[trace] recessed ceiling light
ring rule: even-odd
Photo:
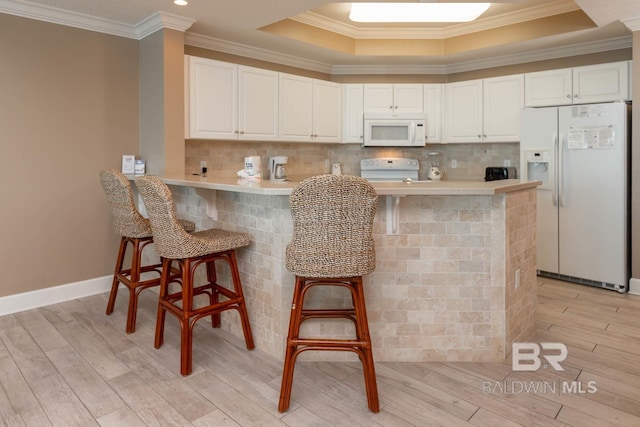
[[[188,5],[188,1],[186,0],[174,0],[174,4],[181,6],[183,6]]]
[[[491,3],[352,3],[351,11],[349,16],[352,21],[359,22],[466,22],[475,20],[481,15],[490,7]]]

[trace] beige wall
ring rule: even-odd
[[[0,297],[108,275],[112,272],[117,246],[117,237],[111,227],[111,218],[99,184],[98,173],[102,167],[119,168],[123,153],[138,154],[138,41],[7,15],[0,15],[0,194],[0,269],[3,273]]]

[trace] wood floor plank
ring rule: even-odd
[[[610,323],[599,318],[585,318],[584,315],[577,314],[569,310],[559,312],[555,310],[550,310],[544,306],[539,306],[536,310],[536,319],[555,325],[571,327],[573,325],[580,324],[581,328],[585,328],[597,330],[606,330]]]
[[[0,399],[0,407],[3,414],[19,414],[29,409],[39,407],[39,403],[17,365],[12,357],[8,355],[0,357],[0,392],[2,399]],[[5,348],[1,343],[0,348]]]
[[[426,381],[448,393],[456,395],[468,402],[498,414],[514,422],[524,426],[531,425],[547,425],[551,426],[562,425],[551,418],[535,411],[522,407],[516,402],[512,402],[508,395],[502,395],[482,392],[482,384],[475,387],[455,380],[439,372],[431,371],[422,381]]]
[[[554,334],[560,333],[566,336],[571,336],[577,339],[586,341],[616,349],[638,354],[640,354],[640,338],[637,338],[624,335],[612,330],[602,331],[596,330],[580,325],[567,326],[566,325],[555,325],[548,331]]]
[[[584,413],[567,406],[563,406],[557,418],[560,421],[568,425],[576,427],[609,427],[620,426]]]
[[[106,342],[92,331],[87,329],[82,324],[76,323],[67,325],[67,326],[59,330],[62,335],[71,345],[98,373],[103,378],[107,380],[120,376],[129,372],[129,368],[113,353],[108,342]]]
[[[64,427],[72,427],[76,426],[81,427],[98,426],[98,424],[74,392],[60,375],[52,375],[30,382],[30,385],[52,425]]]
[[[420,378],[415,378],[405,375],[389,366],[385,365],[380,365],[376,371],[378,382],[385,385],[387,389],[394,388],[400,390],[419,400],[418,406],[422,407],[426,405],[434,406],[458,417],[463,420],[468,420],[478,410],[478,406],[469,403],[430,385],[430,384],[420,381]]]
[[[0,331],[0,339],[12,357],[26,381],[30,383],[37,379],[57,374],[56,369],[28,333],[22,326],[18,326]]]
[[[512,406],[521,408],[523,410],[529,410],[534,413],[544,415],[545,417],[554,418],[559,410],[559,405],[544,399],[539,398],[536,394],[522,393],[515,393],[509,392],[508,387],[502,387],[509,376],[503,376],[499,378],[479,377],[473,374],[469,374],[458,369],[457,366],[446,363],[434,363],[432,369],[433,371],[457,382],[466,385],[472,389],[483,394],[492,394],[497,398],[506,402],[510,402]]]
[[[140,378],[134,372],[128,372],[124,374],[109,380],[109,383],[118,394],[146,425],[169,426],[186,426],[190,424],[170,403],[174,396],[163,396],[154,389],[153,386]]]
[[[100,417],[97,420],[101,427],[146,427],[145,423],[141,420],[131,408],[127,407],[123,407],[115,411]]]
[[[16,313],[15,317],[19,322],[31,336],[44,353],[45,352],[60,348],[64,348],[69,346],[69,344],[50,322],[45,318],[39,310],[30,310],[20,313]]]
[[[521,425],[499,415],[493,413],[482,408],[479,408],[478,410],[469,421],[470,424],[477,426],[485,427],[489,426],[494,427],[516,427]]]
[[[192,423],[194,427],[239,427],[241,426],[237,423],[229,416],[219,409],[215,409],[215,410],[196,420]]]
[[[280,415],[275,407],[270,410],[266,410],[259,405],[246,398],[243,394],[234,389],[232,385],[225,382],[215,376],[208,371],[195,375],[191,375],[188,379],[189,385],[196,390],[223,412],[230,415],[234,421],[244,426],[254,425],[267,426],[281,426],[285,425],[280,419]]]
[[[617,407],[609,406],[612,401],[608,393],[601,393],[597,389],[594,393],[590,393],[587,384],[583,384],[580,389],[574,388],[575,392],[570,392],[559,383],[554,394],[550,392],[538,394],[541,397],[562,405],[562,407],[569,407],[595,418],[623,426],[632,426],[639,420],[638,416],[629,413]],[[511,377],[516,380],[526,381],[531,377],[521,372],[514,372]],[[593,399],[601,399],[600,401]]]
[[[82,357],[74,351],[70,351],[63,349],[56,349],[45,353],[52,362],[60,374],[90,412],[94,418],[98,418],[123,407],[126,405],[107,383],[92,368]]]

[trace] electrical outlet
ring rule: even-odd
[[[515,278],[514,285],[515,289],[518,289],[520,286],[520,269],[517,269],[515,272]]]
[[[453,169],[457,168],[457,160],[453,159],[451,161],[451,168]]]
[[[504,166],[506,167],[510,167],[511,165],[511,161],[507,159],[505,159],[504,162]]]

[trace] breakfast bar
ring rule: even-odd
[[[511,343],[531,340],[535,327],[534,315],[536,303],[535,273],[536,188],[541,182],[510,179],[490,182],[473,181],[373,182],[379,198],[374,227],[376,254],[376,271],[364,277],[366,301],[375,360],[411,362],[434,361],[503,361],[510,355]],[[238,262],[246,296],[256,347],[279,358],[283,356],[289,318],[294,276],[285,269],[285,249],[291,237],[292,227],[288,196],[297,181],[285,182],[255,181],[226,177],[165,176],[162,180],[170,186],[179,216],[195,221],[199,229],[215,227],[246,232],[250,235],[251,245],[238,251]],[[243,337],[238,316],[227,314],[222,316],[222,328],[239,337]],[[312,304],[327,298],[349,305],[348,294],[312,294]],[[349,335],[354,327],[350,323],[337,321],[331,327],[331,333]],[[329,352],[315,353],[311,357],[332,360],[352,358],[352,354]],[[323,334],[312,322],[305,326],[309,334]],[[228,280],[227,267],[220,265],[221,280]]]

